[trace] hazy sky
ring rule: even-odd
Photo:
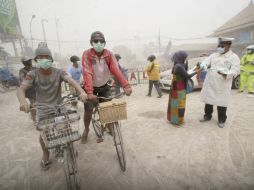
[[[119,44],[129,44],[138,39],[142,41],[156,41],[160,29],[162,43],[166,44],[169,38],[188,38],[204,36],[211,33],[244,8],[250,3],[250,0],[16,0],[17,7],[23,33],[25,37],[30,38],[30,21],[33,14],[37,15],[32,24],[32,33],[34,38],[43,39],[41,19],[46,19],[49,21],[45,24],[46,35],[48,40],[56,40],[56,30],[55,19],[58,19],[60,40],[65,41],[79,41],[76,45],[80,49],[89,47],[89,40],[91,32],[98,30],[102,31],[105,35],[109,47]],[[62,47],[73,46],[74,43],[65,42]]]

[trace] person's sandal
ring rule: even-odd
[[[40,164],[42,169],[45,170],[49,169],[50,168],[50,164],[53,163],[49,160],[45,162],[44,159],[43,161],[42,159]]]

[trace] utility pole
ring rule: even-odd
[[[161,48],[161,44],[160,33],[160,28],[159,30],[158,43],[158,51],[160,57]]]
[[[43,32],[44,42],[46,42],[46,35],[44,26],[44,22],[49,22],[45,19],[41,19],[41,21]]]
[[[55,19],[56,29],[57,35],[57,39],[58,45],[59,53],[61,56],[61,48],[60,43],[59,34],[58,25],[59,19]]]
[[[33,42],[32,29],[32,23],[33,19],[37,16],[33,15],[32,16],[30,22],[30,33],[31,41],[32,51],[33,49]]]

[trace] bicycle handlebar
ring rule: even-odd
[[[110,100],[116,98],[121,97],[127,93],[124,92],[122,92],[113,96],[105,97],[101,96],[97,96],[98,99]]]
[[[32,106],[31,109],[31,110],[35,110],[37,106],[38,107],[41,107],[52,108],[53,111],[53,108],[56,112],[58,110],[65,105],[70,104],[73,102],[78,101],[76,100],[80,100],[81,99],[77,96],[76,96],[69,94],[69,95],[62,97],[61,100],[62,103],[58,105],[54,106],[45,104],[39,104],[35,103],[33,108]],[[65,101],[63,100],[68,99]]]

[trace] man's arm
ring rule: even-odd
[[[232,64],[228,74],[227,75],[227,79],[230,79],[237,76],[240,72],[240,60],[238,56],[234,54],[233,56],[234,56],[232,59]]]
[[[122,73],[119,68],[117,64],[117,60],[116,59],[113,55],[114,54],[110,53],[109,62],[108,64],[110,71],[116,78],[121,84],[122,87],[124,88],[128,86],[129,86],[129,85],[128,81],[127,81]]]
[[[84,82],[84,86],[85,90],[88,95],[91,94],[93,94],[93,76],[92,65],[91,61],[88,57],[88,53],[90,53],[86,51],[83,53],[82,60],[82,73]]]
[[[25,95],[26,90],[28,89],[28,86],[24,85],[19,85],[21,86],[17,88],[16,94],[20,104],[20,109],[21,111],[25,111],[27,114],[30,110],[30,106],[26,100]]]
[[[211,61],[214,54],[211,54],[210,56],[206,58],[201,62],[200,67],[201,69],[206,71],[208,69],[211,67]]]
[[[68,77],[67,80],[67,82],[79,92],[79,94],[83,94],[81,93],[87,94],[85,92],[81,87],[75,80],[70,77]]]
[[[63,70],[61,72],[61,76],[62,80],[63,80],[73,87],[78,91],[80,95],[79,96],[82,101],[86,101],[87,100],[87,96],[86,94],[79,84],[73,79]]]

